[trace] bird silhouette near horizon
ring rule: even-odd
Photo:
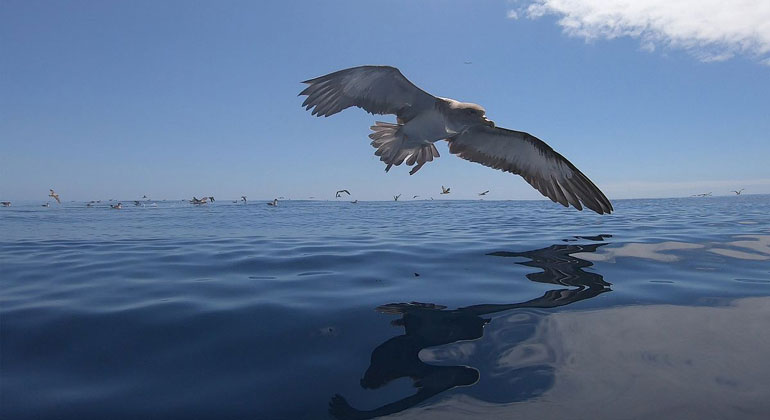
[[[274,207],[278,206],[278,199],[275,199],[271,202],[269,202],[265,203],[269,206],[273,206]]]
[[[394,195],[394,201],[398,201],[399,197],[400,199],[401,194],[397,194],[399,195]]]
[[[338,190],[335,195],[336,199],[337,198],[341,197],[341,193],[345,193],[350,196],[350,192],[346,189],[342,189],[344,190]]]
[[[487,190],[478,194],[480,196],[484,196],[490,192],[491,191]]]
[[[60,199],[59,194],[55,193],[53,189],[49,189],[49,197],[50,197],[54,198],[57,202],[57,203],[61,204],[61,200]]]
[[[745,188],[743,188],[739,190],[735,190],[731,191],[733,192],[737,195],[741,195],[741,194],[743,190],[744,192]]]
[[[396,114],[396,123],[377,122],[372,126],[371,143],[387,170],[405,163],[412,168],[409,174],[415,174],[421,167],[439,157],[434,142],[448,140],[450,153],[483,165],[522,176],[529,184],[554,202],[581,210],[584,206],[600,214],[611,213],[613,208],[610,202],[593,182],[564,157],[555,151],[544,142],[528,133],[496,127],[493,121],[486,118],[484,108],[478,105],[434,96],[420,89],[411,82],[396,68],[388,66],[360,66],[342,70],[304,81],[308,86],[299,93],[307,97],[301,105],[313,115],[328,117],[354,105],[372,114]]]
[[[451,189],[452,188],[446,188],[443,186],[441,186],[442,192],[439,194],[449,194]]]

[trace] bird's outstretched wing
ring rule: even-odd
[[[420,112],[434,106],[436,98],[415,86],[396,68],[388,66],[361,66],[342,70],[302,82],[309,85],[299,94],[308,96],[302,105],[314,115],[328,117],[352,106],[360,107],[372,114],[394,114],[407,121]]]
[[[544,142],[527,133],[500,128],[479,125],[470,128],[449,140],[450,153],[456,154],[462,158],[494,168],[520,175],[531,185],[548,198],[565,206],[571,205],[580,210],[584,206],[600,214],[611,213],[614,209],[606,196],[581,172],[571,163]]]

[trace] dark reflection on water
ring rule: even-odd
[[[611,290],[610,285],[600,274],[585,271],[592,263],[570,254],[594,252],[606,243],[580,245],[555,245],[537,250],[522,252],[499,251],[487,255],[503,257],[523,257],[531,260],[516,264],[539,268],[544,271],[525,275],[530,281],[573,287],[549,290],[542,296],[528,301],[506,304],[480,304],[449,310],[445,306],[431,303],[391,303],[375,308],[381,313],[402,316],[390,324],[404,328],[404,334],[391,338],[374,349],[369,366],[359,384],[365,389],[377,389],[396,379],[407,377],[411,379],[417,392],[407,397],[371,410],[359,410],[352,407],[343,396],[338,394],[331,398],[328,412],[340,419],[368,419],[400,412],[452,388],[472,385],[479,381],[480,374],[477,369],[466,366],[438,366],[423,362],[419,356],[420,350],[462,341],[477,340],[483,336],[484,326],[493,320],[482,316],[505,311],[524,308],[555,308],[594,297]],[[509,395],[509,402],[529,398],[543,392],[552,382],[552,373],[547,366],[521,368],[516,374],[521,380],[515,395]],[[599,235],[582,238],[601,241],[612,235]]]

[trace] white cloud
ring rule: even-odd
[[[709,62],[726,60],[736,55],[745,55],[756,59],[766,65],[770,64],[770,0],[535,0],[513,12],[516,16],[525,15],[532,20],[547,15],[560,16],[558,23],[568,35],[584,38],[588,40],[630,37],[639,39],[643,50],[653,51],[660,46],[686,50],[701,61]]]
[[[519,16],[516,10],[509,10],[507,13],[507,18],[515,20],[518,19]]]

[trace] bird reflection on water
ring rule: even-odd
[[[401,315],[399,319],[392,321],[392,325],[405,327],[405,334],[387,340],[372,351],[370,365],[360,382],[363,389],[377,389],[398,378],[409,377],[418,390],[415,394],[372,410],[359,410],[350,406],[343,396],[336,394],[329,403],[329,413],[340,419],[367,419],[396,413],[414,406],[440,393],[456,387],[473,385],[480,379],[479,370],[466,366],[438,366],[425,363],[419,357],[420,351],[427,348],[463,341],[476,340],[482,337],[484,326],[492,320],[482,315],[523,308],[554,308],[591,298],[611,290],[610,284],[599,274],[582,270],[592,266],[591,262],[575,257],[570,254],[592,252],[608,243],[583,244],[564,245],[560,244],[532,251],[520,252],[495,252],[487,255],[503,257],[523,257],[531,260],[517,263],[544,271],[525,275],[530,281],[573,287],[550,290],[540,297],[528,301],[508,304],[481,304],[450,310],[446,306],[429,303],[394,303],[380,306],[376,309],[384,314]],[[525,393],[521,396],[531,396]]]

